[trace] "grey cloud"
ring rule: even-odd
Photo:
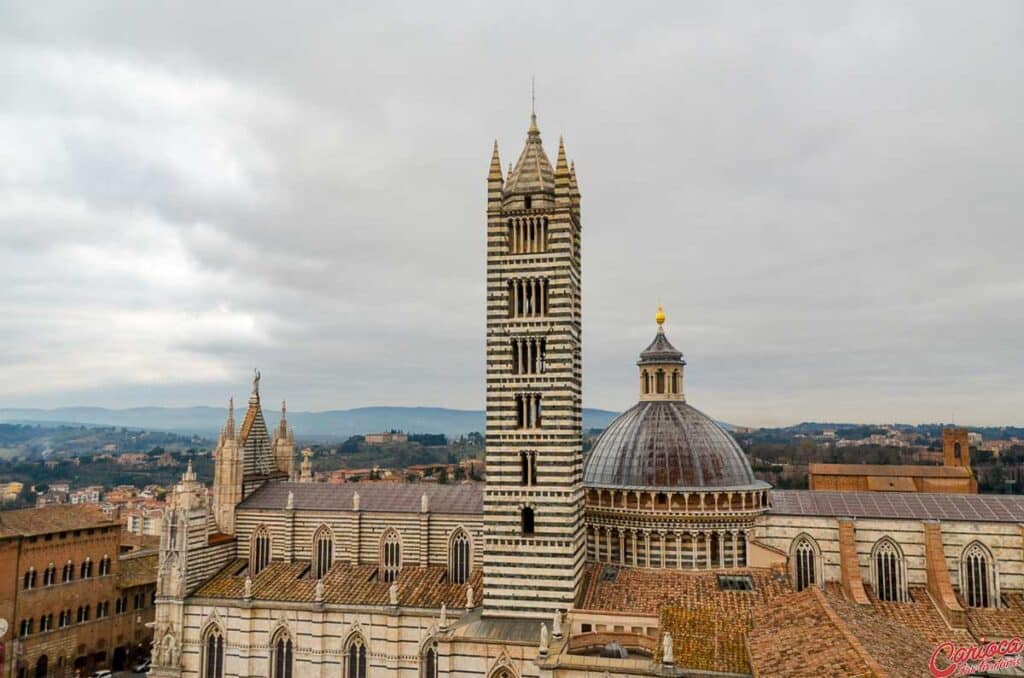
[[[688,354],[688,393],[696,406],[736,423],[771,424],[807,419],[904,420],[1018,421],[1024,378],[1019,340],[1024,334],[1020,176],[1022,169],[1020,4],[991,2],[970,7],[939,3],[842,3],[527,4],[512,12],[479,3],[397,3],[344,9],[315,3],[142,6],[117,3],[0,7],[0,157],[0,310],[9,321],[0,330],[0,402],[12,405],[221,403],[230,392],[241,396],[251,366],[259,364],[273,390],[303,410],[390,403],[480,407],[483,399],[484,180],[492,140],[498,136],[504,164],[516,159],[526,131],[530,74],[538,76],[538,118],[550,154],[562,133],[577,165],[584,200],[585,396],[588,407],[626,408],[635,398],[634,359],[653,334],[653,307],[665,303],[672,340]]]

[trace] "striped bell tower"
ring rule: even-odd
[[[485,530],[483,615],[494,617],[551,618],[554,611],[573,607],[585,560],[584,497],[582,484],[581,259],[580,196],[573,167],[568,164],[561,140],[554,170],[544,151],[535,115],[531,116],[526,142],[516,165],[504,180],[496,141],[488,175],[487,232],[486,449],[487,481],[484,498]]]

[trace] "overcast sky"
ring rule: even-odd
[[[4,3],[0,14],[0,406],[223,404],[229,395],[245,397],[253,366],[262,369],[264,395],[304,411],[388,404],[477,408],[483,405],[485,178],[495,137],[505,165],[518,157],[528,124],[531,74],[536,76],[538,124],[552,160],[560,134],[576,164],[583,199],[585,406],[618,410],[636,402],[635,357],[653,337],[655,306],[664,303],[669,337],[686,355],[688,401],[720,419],[755,426],[807,420],[1024,423],[1024,114],[1024,3],[556,3],[537,4],[416,2],[339,7],[345,3]]]

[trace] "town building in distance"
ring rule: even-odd
[[[0,618],[8,622],[8,629],[1,637],[3,677],[88,675],[95,667],[127,668],[131,660],[148,655],[153,633],[146,625],[154,619],[154,600],[158,551],[140,550],[122,554],[121,525],[107,518],[92,506],[51,505],[43,507],[0,512]]]
[[[913,465],[878,465],[809,463],[809,486],[811,490],[952,493],[977,493],[978,485],[970,464],[970,443],[967,428],[949,427],[942,431],[943,453],[943,466]]]
[[[591,678],[618,676],[925,676],[937,642],[965,644],[1020,635],[1024,621],[1024,497],[912,492],[779,491],[756,479],[740,446],[719,424],[691,404],[682,352],[671,343],[659,308],[653,338],[637,360],[638,401],[608,426],[586,456],[582,453],[581,190],[561,141],[553,166],[544,150],[535,115],[531,117],[524,148],[506,176],[495,144],[487,178],[486,483],[313,483],[307,458],[296,475],[293,436],[284,414],[272,437],[263,421],[258,376],[240,428],[230,407],[215,453],[215,482],[209,493],[189,470],[171,492],[162,524],[153,677],[217,678],[232,676],[379,678]]]

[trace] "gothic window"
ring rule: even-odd
[[[35,588],[36,584],[36,572],[34,567],[30,567],[25,573],[23,579],[23,589],[27,590]]]
[[[62,610],[59,614],[59,627],[64,628],[70,625],[71,621],[71,613],[70,609],[66,610]]]
[[[222,631],[217,625],[211,625],[207,631],[205,639],[203,643],[202,678],[224,678],[224,636]]]
[[[314,539],[313,568],[313,578],[318,580],[323,578],[330,568],[333,561],[333,536],[330,530],[325,524],[318,529]]]
[[[531,536],[535,534],[535,518],[534,509],[530,507],[523,507],[521,514],[521,528],[523,536]]]
[[[52,629],[52,614],[48,615],[43,614],[40,618],[39,623],[39,632],[45,632]]]
[[[522,486],[531,486],[536,485],[537,479],[537,472],[536,468],[537,456],[537,452],[533,451],[524,451],[519,453],[520,458],[521,482]]]
[[[352,635],[348,642],[345,657],[345,669],[344,678],[367,678],[367,650],[365,641],[362,636],[357,633]]]
[[[33,619],[24,619],[20,621],[19,636],[22,637],[31,635],[33,628]]]
[[[53,563],[50,563],[46,570],[44,572],[44,578],[43,585],[48,587],[53,586],[56,582],[56,569]]]
[[[471,545],[470,540],[464,529],[460,528],[451,536],[449,551],[449,576],[452,583],[461,584],[468,581],[471,565]]]
[[[969,607],[981,608],[998,607],[998,595],[995,584],[995,578],[992,565],[993,561],[987,548],[978,542],[973,542],[964,551],[961,561],[961,593]]]
[[[62,583],[67,583],[72,581],[74,572],[74,566],[70,560],[62,567]]]
[[[292,678],[293,672],[293,643],[289,633],[285,629],[281,629],[277,634],[275,639],[271,642],[271,653],[270,678]]]
[[[256,576],[269,565],[271,558],[271,545],[269,532],[265,526],[260,526],[253,534],[251,538],[250,557],[250,570],[252,578]]]
[[[80,578],[84,579],[91,578],[93,569],[91,558],[87,557],[85,561],[81,564],[80,569]]]
[[[422,668],[422,678],[438,678],[437,645],[430,642],[423,653]]]
[[[394,529],[390,529],[381,537],[380,574],[381,580],[388,583],[393,582],[397,579],[401,565],[401,545],[398,533]]]
[[[111,561],[108,555],[104,555],[100,562],[99,567],[99,576],[105,576],[110,574],[110,569]]]
[[[817,573],[817,548],[810,538],[802,535],[796,542],[793,549],[793,561],[794,584],[797,591],[801,591],[810,586],[819,584]]]
[[[875,592],[879,599],[886,601],[903,602],[907,600],[905,567],[902,553],[893,541],[888,538],[884,538],[875,545],[872,555],[872,564]]]

